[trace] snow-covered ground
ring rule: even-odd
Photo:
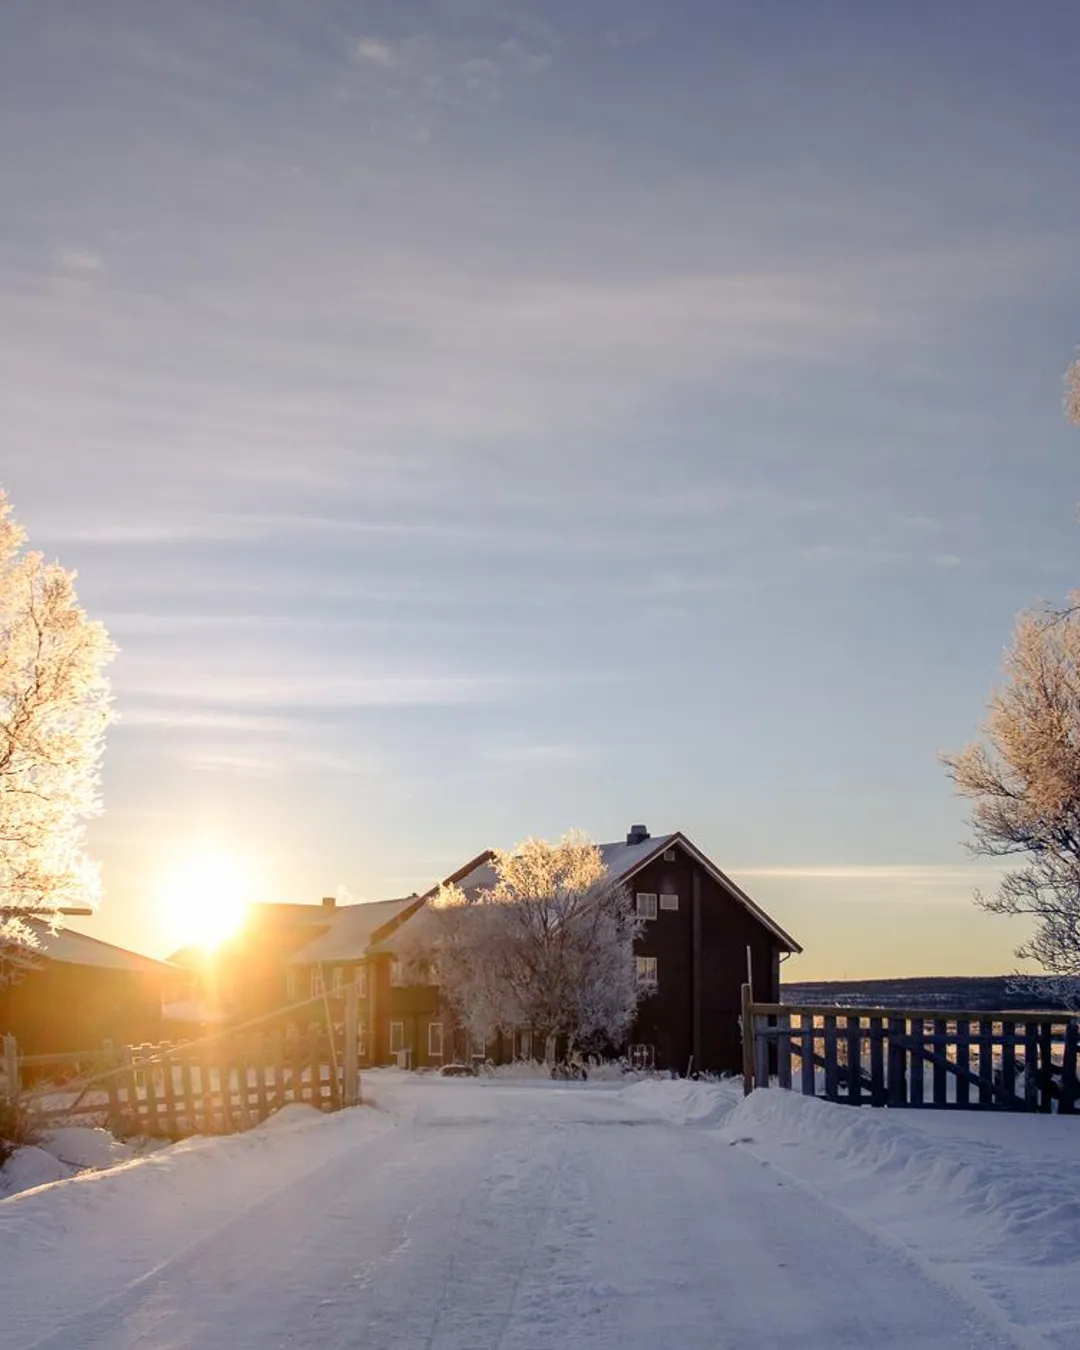
[[[90,1172],[0,1200],[0,1341],[6,1350],[269,1347],[478,1350],[556,1347],[799,1350],[894,1346],[910,1350],[1080,1346],[1080,1137],[1066,1118],[855,1111],[771,1090],[743,1102],[735,1086],[651,1080],[633,1084],[441,1079],[384,1072],[364,1077],[378,1107],[324,1116],[293,1106],[250,1134],[182,1143],[104,1171]]]

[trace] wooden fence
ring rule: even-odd
[[[1078,1028],[1076,1015],[1065,1012],[994,1012],[753,1003],[748,985],[743,987],[743,1090],[769,1086],[773,1077],[779,1087],[854,1105],[997,1110],[1078,1114]]]
[[[325,1009],[325,999],[310,1000],[192,1042],[149,1044],[114,1049],[107,1043],[101,1051],[50,1055],[19,1055],[12,1036],[4,1037],[5,1092],[38,1117],[54,1120],[92,1120],[126,1132],[179,1137],[196,1133],[221,1133],[249,1128],[290,1102],[306,1103],[326,1111],[360,1103],[355,988],[347,994],[344,1022],[336,1027],[332,1022],[311,1023],[306,1031],[282,1030],[283,1019],[292,1022],[315,1004]]]

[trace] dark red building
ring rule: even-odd
[[[23,1054],[45,1054],[100,1050],[103,1042],[110,1039],[116,1046],[161,1040],[163,1003],[182,996],[185,975],[177,967],[68,929],[50,933],[47,926],[35,922],[43,946],[20,957],[14,978],[0,987],[0,1032],[13,1034]]]

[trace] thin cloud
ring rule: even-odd
[[[122,708],[115,726],[122,731],[127,728],[142,729],[148,728],[186,733],[193,731],[211,731],[217,733],[261,736],[293,731],[301,728],[302,724],[297,720],[235,711],[216,711],[199,708],[141,706],[137,705]]]
[[[187,679],[171,662],[156,672],[147,670],[116,682],[118,694],[172,700],[178,708],[201,704],[225,708],[278,708],[341,709],[374,707],[446,706],[502,699],[532,683],[524,678],[462,675],[409,675],[372,677],[329,674],[323,668],[269,675],[255,668],[245,671],[234,669],[208,675],[189,670]]]
[[[493,764],[515,766],[565,765],[583,762],[593,757],[593,752],[586,746],[563,742],[496,745],[485,747],[482,752],[482,759]]]
[[[605,47],[620,49],[626,49],[638,47],[648,42],[655,34],[655,28],[649,25],[641,24],[620,28],[611,28],[605,31],[601,40]]]
[[[919,888],[936,888],[962,885],[977,886],[988,877],[999,876],[1003,868],[985,864],[959,865],[921,864],[878,865],[814,864],[773,867],[739,867],[728,869],[741,877],[797,882],[814,881],[835,881],[847,884],[866,883],[909,886]]]
[[[98,274],[104,271],[104,261],[100,255],[87,249],[72,247],[59,248],[56,257],[56,266],[59,271],[76,276],[84,277]]]
[[[354,50],[354,58],[360,62],[378,66],[387,69],[397,65],[397,58],[395,52],[387,43],[372,37],[364,37],[357,41]]]

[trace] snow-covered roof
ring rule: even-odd
[[[418,907],[422,902],[418,895],[405,898],[361,903],[337,908],[325,914],[330,926],[325,931],[305,944],[290,955],[288,963],[302,965],[313,963],[358,960],[362,958],[376,933],[399,916],[411,905]]]
[[[38,932],[40,947],[33,949],[25,949],[29,961],[43,956],[54,962],[137,973],[169,975],[178,973],[177,968],[165,962],[123,948],[68,928],[61,928],[51,933],[47,924],[39,920],[31,919],[27,922]]]
[[[669,847],[674,834],[658,837],[650,837],[640,842],[632,844],[623,841],[598,845],[604,863],[610,875],[620,878],[629,876],[658,852]],[[493,886],[497,879],[495,868],[490,860],[490,851],[483,861],[457,880],[457,885],[467,894]]]
[[[774,935],[785,950],[797,953],[802,951],[801,946],[685,836],[680,831],[658,836],[650,836],[637,842],[619,841],[597,845],[610,875],[625,881],[664,851],[678,844],[741,905],[759,922]],[[491,861],[494,855],[490,849],[450,880],[469,896],[496,883],[496,873]],[[388,952],[393,944],[385,941],[374,946],[373,951]],[[411,916],[406,922],[413,924],[420,920]]]

